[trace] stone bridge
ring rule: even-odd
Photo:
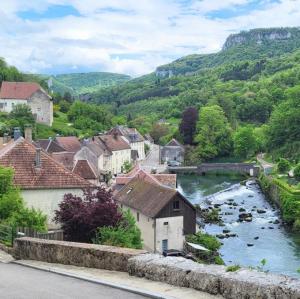
[[[168,171],[171,173],[195,173],[203,175],[210,171],[215,171],[219,170],[228,171],[234,171],[248,174],[248,175],[257,177],[259,174],[260,168],[253,163],[203,163],[198,166],[190,166],[168,167]]]

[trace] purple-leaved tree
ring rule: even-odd
[[[196,128],[198,117],[198,112],[196,108],[194,107],[189,107],[183,112],[182,116],[182,120],[179,127],[180,133],[183,139],[185,145],[186,144],[192,145],[193,143],[193,139],[196,132]]]
[[[80,242],[86,242],[90,243],[95,236],[96,229],[103,226],[114,226],[119,222],[122,217],[122,213],[119,211],[118,206],[112,197],[112,193],[100,187],[83,190],[83,196],[81,197],[69,193],[64,195],[64,199],[59,205],[59,209],[55,211],[54,221],[60,224],[64,232],[65,239],[69,241]]]

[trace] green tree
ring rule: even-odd
[[[294,169],[294,175],[297,180],[300,181],[300,162]]]
[[[122,219],[119,222],[115,227],[111,226],[107,226],[101,227],[97,229],[96,236],[93,242],[97,244],[101,244],[121,247],[141,249],[142,247],[141,231],[137,226],[134,218],[129,209],[123,213]]]
[[[235,133],[233,138],[234,150],[235,155],[239,157],[246,158],[253,156],[257,148],[257,143],[253,133],[253,128],[249,126],[245,126],[247,127],[240,127]]]
[[[4,222],[10,225],[16,226],[33,228],[39,231],[42,231],[46,229],[46,216],[39,211],[25,207],[25,205],[21,196],[18,188],[13,185],[13,179],[14,173],[11,168],[6,168],[0,167],[0,222]]]
[[[197,123],[197,132],[195,140],[198,144],[195,152],[197,157],[201,160],[207,160],[219,156],[224,156],[230,153],[232,146],[232,142],[231,129],[229,125],[228,121],[221,107],[217,105],[213,105],[211,106],[206,106],[201,109],[199,115],[199,119]]]
[[[152,127],[150,134],[154,140],[155,143],[159,143],[161,138],[169,134],[169,129],[167,125],[163,124],[155,123]]]
[[[289,170],[290,166],[290,165],[289,161],[283,158],[280,158],[277,164],[277,168],[279,172],[285,172]]]

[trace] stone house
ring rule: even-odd
[[[137,157],[138,160],[144,160],[145,158],[145,140],[143,136],[134,128],[130,128],[123,126],[116,126],[116,127],[110,130],[109,133],[110,135],[116,134],[124,137],[130,145],[130,146],[132,150],[137,152],[138,156]]]
[[[49,229],[58,227],[53,221],[54,211],[58,208],[58,204],[62,201],[64,194],[69,193],[75,194],[79,196],[82,195],[82,188],[92,186],[90,183],[66,168],[55,160],[43,150],[37,147],[32,143],[22,137],[12,140],[4,146],[0,147],[0,165],[4,167],[12,167],[14,170],[14,184],[20,188],[23,199],[28,207],[33,207],[40,210],[47,215]]]
[[[3,81],[1,86],[0,95],[0,111],[7,112],[7,113],[11,112],[16,105],[21,104],[25,104],[29,106],[37,122],[51,126],[53,122],[53,105],[52,98],[47,93],[39,84],[31,82],[9,82]]]
[[[177,161],[181,163],[185,162],[184,161],[184,146],[177,141],[176,139],[172,139],[172,140],[160,149],[160,154],[161,162],[164,163],[170,161]]]
[[[114,197],[122,209],[129,209],[136,219],[137,224],[141,231],[144,247],[147,251],[157,252],[161,253],[165,250],[172,249],[182,250],[184,245],[185,235],[196,233],[196,212],[195,207],[176,190],[165,186],[149,175],[145,178],[135,177],[131,180],[120,190],[115,193]]]

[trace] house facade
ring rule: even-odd
[[[182,250],[184,245],[185,235],[196,233],[196,211],[193,205],[176,190],[165,186],[159,183],[156,179],[135,177],[116,193],[114,197],[122,209],[129,209],[134,216],[137,224],[141,231],[144,247],[148,251],[161,253],[165,250],[172,249]]]
[[[95,142],[101,147],[106,150],[107,153],[111,154],[103,157],[103,170],[111,172],[111,174],[115,175],[122,172],[124,163],[127,162],[131,163],[131,148],[130,146],[124,137],[116,134],[111,135],[100,135],[94,137]]]
[[[161,162],[164,163],[170,161],[177,161],[181,163],[185,162],[184,161],[184,146],[179,143],[176,139],[172,139],[169,143],[162,147],[161,146],[160,152]]]
[[[43,150],[21,137],[11,141],[0,148],[0,165],[4,167],[12,167],[14,170],[14,184],[20,188],[22,196],[27,206],[40,210],[47,215],[48,229],[57,228],[57,224],[53,222],[54,212],[63,198],[64,194],[71,193],[79,196],[82,195],[82,188],[86,188],[92,185],[87,181],[66,168],[55,160]]]
[[[52,99],[40,85],[36,83],[26,82],[9,82],[3,81],[1,86],[0,95],[0,111],[6,112],[8,113],[12,111],[15,106],[21,104],[25,104],[29,106],[37,122],[51,126],[53,122],[53,104]]]
[[[116,127],[110,130],[109,134],[113,135],[116,134],[122,136],[126,139],[130,146],[132,150],[137,152],[138,154],[138,160],[144,160],[145,158],[145,140],[143,136],[134,128],[130,128],[123,126],[116,126]]]

